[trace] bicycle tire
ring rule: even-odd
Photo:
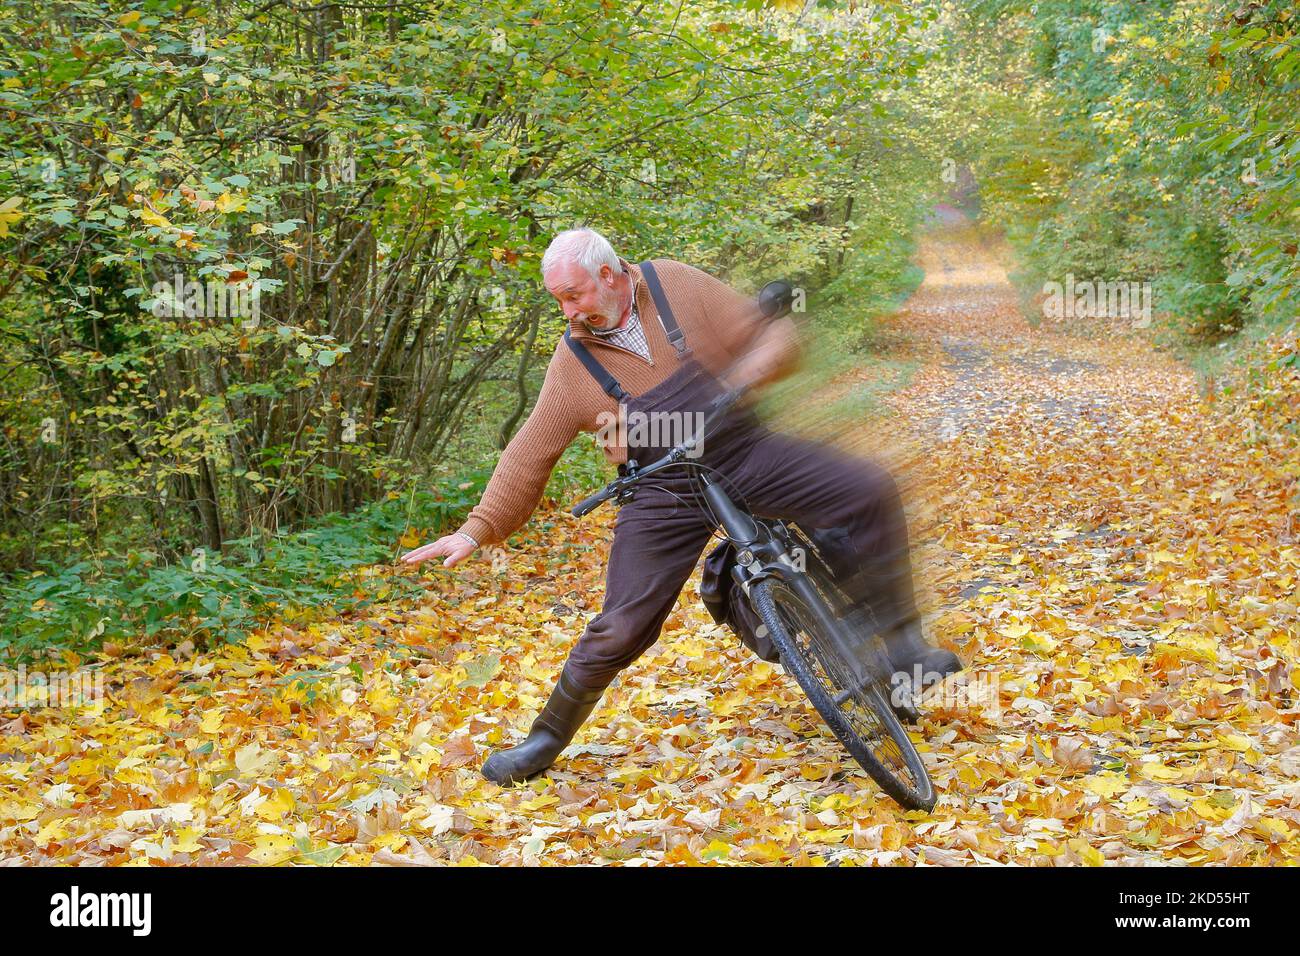
[[[827,725],[854,759],[890,797],[904,807],[929,811],[933,808],[936,798],[932,782],[917,751],[894,711],[876,686],[850,692],[846,683],[835,675],[836,666],[826,663],[835,655],[827,649],[830,642],[817,636],[822,629],[812,608],[781,578],[765,578],[751,585],[750,601],[780,652],[782,664],[787,667]],[[882,755],[877,752],[834,698],[833,690],[846,694],[861,709],[872,715],[880,731]],[[780,610],[784,607],[804,610],[801,630],[814,632],[808,634],[812,654],[806,653],[796,638],[796,634]],[[816,676],[818,667],[826,676],[825,680]],[[888,753],[890,743],[895,754]]]

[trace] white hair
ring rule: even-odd
[[[607,264],[617,274],[621,268],[620,261],[612,246],[606,238],[594,229],[586,228],[575,228],[558,233],[550,243],[541,261],[541,271],[543,276],[561,261],[572,261],[584,268],[594,279],[599,278],[600,267]]]

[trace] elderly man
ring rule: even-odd
[[[452,567],[483,545],[503,541],[531,517],[557,459],[579,432],[596,432],[608,460],[623,469],[629,459],[647,463],[668,450],[608,423],[639,413],[696,416],[725,388],[758,385],[788,375],[800,358],[796,329],[790,318],[764,323],[755,303],[696,267],[664,258],[634,265],[619,257],[605,238],[589,228],[558,233],[541,260],[542,281],[563,309],[569,328],[557,343],[534,409],[503,453],[481,499],[459,530],[402,556],[409,565],[439,556]],[[847,589],[870,604],[883,623],[891,664],[908,674],[917,666],[936,678],[961,667],[953,654],[924,643],[910,584],[905,523],[892,480],[872,464],[763,428],[745,406],[703,445],[703,457],[757,514],[793,519],[808,527],[846,529],[853,559],[844,574]],[[620,509],[608,563],[604,604],[571,651],[547,703],[522,744],[491,755],[481,768],[485,777],[502,785],[522,781],[548,768],[590,714],[607,685],[654,643],[713,530],[700,512],[690,506],[688,480],[667,473],[643,487]]]

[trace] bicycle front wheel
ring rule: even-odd
[[[876,683],[861,684],[854,678],[855,668],[835,651],[836,643],[827,632],[826,614],[820,614],[783,579],[765,578],[752,585],[750,601],[780,652],[782,664],[787,667],[835,735],[864,770],[899,804],[912,809],[930,810],[936,801],[933,785],[913,743]]]
[[[827,604],[844,625],[855,630],[859,639],[879,640],[879,627],[874,615],[869,608],[863,608],[856,617],[856,623],[850,624],[854,619],[849,616],[851,602],[839,585],[837,577],[818,548],[807,534],[797,527],[790,527],[787,531],[792,545],[800,550],[805,557],[806,571]],[[918,707],[918,698],[914,692],[905,700],[898,699],[897,692],[881,690],[882,695],[888,694],[888,700],[895,714],[903,721],[918,723],[921,717]]]

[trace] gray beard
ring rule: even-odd
[[[596,334],[607,334],[615,329],[612,328],[605,328],[595,325],[592,318],[585,320],[589,329]],[[616,322],[616,320],[611,320],[608,316],[600,315],[594,318],[600,319],[604,323]]]
[[[619,330],[617,327],[617,318],[611,320],[606,316],[601,316],[608,321],[612,321],[615,325],[607,329],[603,329],[592,326],[590,322],[587,323],[589,329],[594,335],[601,336],[608,336]],[[636,317],[636,311],[635,302],[633,302],[631,312],[629,316],[629,325],[632,319]]]

